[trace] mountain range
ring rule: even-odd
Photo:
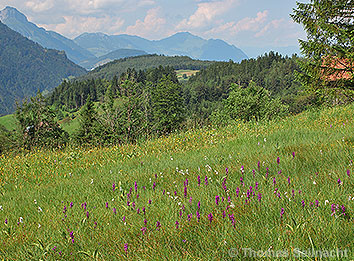
[[[181,32],[160,40],[148,40],[142,37],[123,34],[119,35],[109,35],[101,33],[85,33],[75,38],[74,41],[79,45],[97,56],[102,55],[115,50],[123,48],[128,49],[134,49],[143,50],[148,53],[162,54],[172,56],[178,55],[181,56],[188,56],[195,59],[205,60],[224,61],[232,60],[238,62],[249,57],[245,54],[242,50],[219,39],[212,39],[206,40],[200,37],[193,35],[188,32]]]
[[[42,46],[46,48],[66,51],[65,52],[68,58],[77,64],[84,60],[96,57],[88,51],[78,45],[72,40],[65,37],[57,33],[52,31],[48,31],[28,21],[27,17],[16,9],[12,7],[7,7],[0,12],[0,21],[5,24],[13,30],[17,32],[31,40],[38,43]]]
[[[61,83],[63,79],[83,75],[87,71],[66,58],[65,52],[52,49],[47,49],[16,32],[0,22],[0,111],[0,115],[10,113],[14,111],[14,104],[16,100],[20,101],[24,98],[34,96],[37,91],[46,92],[51,90]]]
[[[116,51],[120,49],[134,49],[143,54],[155,54],[188,56],[195,59],[205,60],[226,61],[231,60],[238,62],[248,57],[242,50],[219,39],[211,39],[207,40],[187,32],[177,33],[169,37],[159,40],[150,40],[137,36],[123,34],[119,35],[109,35],[102,33],[84,33],[72,40],[52,31],[48,31],[40,27],[29,21],[26,16],[13,7],[7,7],[0,12],[0,21],[15,31],[47,48],[61,50],[66,52],[68,58],[77,64],[87,69],[91,69],[96,66],[103,64],[105,59],[100,59],[100,57]],[[108,55],[114,59],[114,55]],[[125,58],[120,56],[116,58]]]

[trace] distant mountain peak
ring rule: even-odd
[[[22,22],[28,22],[28,20],[26,16],[15,8],[10,6],[6,6],[3,10],[0,11],[0,20],[2,21],[10,18],[14,18]]]

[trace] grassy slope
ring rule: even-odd
[[[9,114],[11,115],[7,115],[0,117],[0,125],[2,125],[8,130],[12,130],[16,128],[16,124],[15,119],[13,114]]]
[[[111,148],[80,149],[52,152],[41,151],[21,156],[4,156],[0,158],[0,204],[4,210],[0,212],[0,257],[12,259],[28,259],[44,255],[51,259],[76,260],[97,254],[102,259],[155,259],[160,258],[181,259],[228,259],[230,249],[236,249],[240,253],[236,258],[244,257],[243,249],[286,251],[293,257],[292,250],[297,249],[348,249],[348,259],[354,257],[353,235],[354,231],[353,218],[354,201],[348,199],[353,197],[354,122],[353,118],[354,106],[324,110],[320,112],[309,112],[274,123],[239,125],[222,129],[198,130],[173,135],[138,145],[127,145]],[[251,185],[255,193],[246,204],[247,191]],[[244,166],[244,187],[240,181],[240,166]],[[200,200],[200,222],[196,218],[197,204]],[[224,201],[216,205],[215,196],[225,197]],[[340,205],[332,216],[331,204]],[[184,196],[184,184],[188,178],[187,197]],[[341,205],[345,206],[346,215],[342,215]],[[229,214],[235,217],[234,226],[231,221]],[[208,186],[205,185],[204,176],[208,176]],[[211,223],[207,218],[211,212],[213,217]],[[222,186],[225,176],[227,191]],[[201,186],[197,182],[197,176],[201,176]],[[229,195],[232,207],[227,208]],[[260,203],[257,198],[260,192],[262,196]],[[133,183],[137,181],[137,193]],[[73,230],[74,244],[70,235]],[[273,193],[277,187],[280,194]],[[157,221],[162,224],[156,229]],[[317,199],[320,206],[314,206]],[[282,207],[285,213],[281,219]],[[21,216],[24,222],[18,224]],[[265,176],[269,167],[269,177]],[[237,187],[241,191],[237,197]],[[145,216],[142,210],[144,206],[146,210]],[[176,220],[180,226],[176,230]],[[278,156],[281,163],[275,162]],[[351,176],[346,175],[349,168]],[[224,171],[228,167],[228,176]],[[258,190],[254,187],[258,181]],[[128,246],[125,253],[124,244]],[[190,212],[193,216],[188,220]],[[339,186],[338,179],[343,183]],[[114,183],[117,189],[112,189]],[[9,224],[4,224],[6,218]]]

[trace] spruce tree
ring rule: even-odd
[[[169,133],[174,130],[178,128],[180,124],[183,120],[183,106],[182,89],[180,84],[173,82],[170,77],[163,76],[158,82],[158,84],[152,90],[151,98],[152,102],[154,130],[160,132],[164,134]]]
[[[350,0],[310,0],[309,3],[297,3],[297,8],[291,16],[296,23],[302,24],[307,34],[307,40],[299,40],[301,50],[305,58],[300,63],[300,67],[302,72],[298,74],[300,80],[307,90],[317,95],[319,103],[325,100],[333,101],[334,96],[336,100],[349,101],[354,101],[354,82],[353,78],[354,60],[354,1]]]

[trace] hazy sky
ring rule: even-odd
[[[75,37],[84,32],[103,32],[109,34],[119,34],[124,33],[136,35],[151,39],[160,39],[181,31],[187,31],[207,39],[212,38],[218,38],[242,48],[258,48],[298,46],[298,38],[306,38],[301,26],[293,23],[289,15],[296,6],[296,0],[0,0],[0,10],[7,6],[13,6],[26,15],[30,21],[49,30],[53,30],[71,38]],[[307,0],[298,0],[303,3]]]

